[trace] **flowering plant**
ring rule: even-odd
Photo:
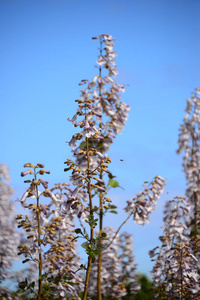
[[[152,275],[156,292],[155,297],[162,297],[162,299],[172,298],[175,299],[199,299],[200,295],[199,258],[200,260],[199,243],[199,226],[200,222],[199,215],[200,200],[199,193],[199,180],[200,170],[199,163],[200,137],[199,133],[200,127],[200,90],[198,87],[195,94],[192,93],[191,98],[187,100],[186,113],[183,123],[180,128],[180,132],[178,141],[179,147],[177,153],[184,151],[183,161],[183,165],[188,187],[186,191],[186,198],[182,197],[175,197],[175,199],[167,202],[165,208],[163,220],[165,224],[163,228],[164,235],[159,238],[161,242],[161,246],[155,248],[149,252],[150,256],[155,263],[152,271]]]
[[[19,246],[19,255],[24,255],[23,263],[33,263],[38,269],[38,282],[21,281],[19,285],[20,291],[32,293],[37,299],[81,299],[86,299],[97,296],[99,300],[103,297],[111,296],[116,299],[120,299],[127,294],[126,285],[134,294],[139,290],[136,273],[136,267],[132,250],[133,242],[131,236],[127,233],[119,234],[121,227],[132,217],[135,222],[142,225],[150,221],[150,215],[155,209],[156,202],[160,197],[166,183],[165,179],[158,175],[148,184],[144,183],[144,190],[137,194],[132,200],[128,200],[125,210],[128,214],[127,218],[120,224],[117,230],[110,227],[103,228],[103,220],[108,213],[117,213],[117,206],[112,201],[108,194],[110,189],[119,187],[119,183],[108,169],[111,159],[107,153],[112,145],[116,136],[121,132],[127,120],[130,106],[120,100],[126,86],[116,83],[116,76],[118,72],[115,61],[117,53],[113,50],[114,44],[114,38],[106,33],[93,38],[100,42],[99,55],[97,61],[98,74],[91,81],[83,79],[79,84],[82,88],[80,98],[76,100],[78,107],[76,112],[72,118],[67,120],[78,130],[67,143],[72,149],[73,159],[69,158],[65,161],[65,172],[70,172],[71,187],[68,183],[56,184],[53,188],[49,188],[48,182],[41,177],[50,174],[41,163],[35,165],[28,163],[23,166],[29,169],[22,172],[21,176],[32,176],[32,180],[24,180],[30,185],[19,201],[24,209],[28,209],[29,215],[17,215],[18,227],[25,230],[27,242]],[[79,238],[85,239],[81,245],[87,255],[87,264],[83,265],[79,261],[76,245]],[[76,229],[74,224],[76,216],[81,224]],[[29,203],[30,198],[33,202]]]

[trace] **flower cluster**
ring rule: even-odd
[[[65,296],[71,297],[71,299],[80,299],[78,294],[83,288],[83,279],[80,275],[76,273],[79,268],[80,264],[80,258],[77,253],[77,249],[76,242],[74,238],[74,226],[75,226],[73,221],[75,214],[70,211],[63,213],[61,205],[64,203],[64,195],[69,189],[68,184],[65,183],[61,184],[56,184],[54,188],[51,189],[51,191],[56,198],[60,200],[60,207],[56,211],[56,217],[54,211],[54,216],[46,226],[46,234],[43,240],[43,244],[49,244],[49,249],[44,253],[43,257],[45,274],[55,295],[57,294],[59,299],[67,297]],[[48,210],[52,204],[48,204]],[[55,191],[55,194],[52,192]]]
[[[19,243],[19,234],[15,231],[15,227],[14,210],[15,210],[13,202],[8,200],[13,196],[14,190],[7,184],[10,180],[8,167],[4,164],[0,164],[0,282],[7,279],[11,276],[9,270],[12,266],[12,261],[17,258],[17,247]]]
[[[187,99],[186,114],[184,118],[184,123],[180,127],[180,132],[178,141],[179,147],[176,153],[180,154],[184,150],[183,162],[183,166],[188,186],[186,194],[194,212],[196,209],[196,215],[199,216],[200,210],[200,196],[199,192],[200,184],[200,88],[197,88],[195,94],[192,93],[191,98]],[[196,219],[196,223],[200,222]]]
[[[104,176],[105,173],[109,174],[108,165],[112,160],[106,154],[112,144],[114,139],[118,133],[120,133],[124,126],[128,117],[130,106],[121,101],[121,93],[125,91],[125,86],[115,83],[115,76],[118,74],[115,62],[116,53],[113,49],[114,43],[114,39],[109,34],[104,34],[94,38],[100,41],[100,51],[97,63],[99,74],[90,81],[86,80],[82,80],[79,85],[86,87],[80,91],[81,93],[80,98],[76,100],[78,107],[76,114],[69,120],[75,128],[80,127],[80,132],[74,134],[69,142],[76,161],[67,158],[65,171],[72,171],[70,181],[76,186],[71,195],[68,195],[68,200],[64,205],[64,209],[75,208],[79,217],[83,217],[90,226],[90,246],[92,247],[96,244],[94,236],[93,229],[97,224],[94,217],[94,213],[98,214],[100,219],[99,224],[100,234],[102,231],[102,221],[103,215],[107,210],[106,202],[112,201],[106,195],[107,191]],[[87,273],[86,278],[89,278],[89,275],[92,256],[96,250],[87,248],[87,253],[89,253]],[[85,282],[84,299],[86,299],[88,283]],[[94,195],[99,201],[99,205],[93,205]],[[84,202],[88,203],[88,207]]]
[[[86,150],[86,141],[82,142],[77,148],[77,140],[81,141],[82,138],[89,138],[90,158],[91,169],[96,169],[100,162],[104,157],[103,153],[107,152],[115,137],[123,128],[128,117],[128,113],[130,109],[130,106],[123,102],[121,102],[121,92],[125,92],[125,86],[115,83],[115,77],[117,74],[117,69],[115,63],[116,52],[113,50],[114,42],[112,36],[105,34],[94,38],[100,40],[100,54],[96,64],[99,66],[99,75],[95,76],[91,81],[85,80],[81,81],[80,85],[86,85],[85,89],[81,91],[81,98],[76,100],[79,106],[76,113],[71,120],[67,119],[76,127],[79,126],[82,130],[81,132],[74,135],[69,143],[73,150],[75,155],[77,164],[81,169],[87,169]],[[81,121],[77,122],[77,117],[84,116],[84,117]],[[102,76],[105,69],[109,73]],[[103,49],[103,43],[105,46]]]
[[[200,204],[200,88],[196,88],[195,93],[192,93],[190,98],[187,99],[186,114],[184,118],[184,121],[180,128],[180,132],[178,141],[179,147],[177,151],[178,154],[184,151],[183,160],[183,166],[187,182],[188,187],[186,191],[186,195],[191,207],[191,215],[189,220],[188,225],[190,229],[191,239],[190,244],[193,250],[194,255],[198,258],[198,265],[200,268],[200,254],[199,250],[200,244]]]
[[[161,247],[156,247],[148,252],[155,264],[151,273],[155,285],[156,297],[167,297],[171,299],[183,299],[183,297],[188,297],[191,299],[198,299],[200,295],[200,291],[198,282],[199,278],[196,258],[193,254],[190,245],[190,239],[188,233],[188,228],[185,224],[190,211],[190,207],[183,197],[176,197],[172,200],[167,202],[165,207],[163,220],[165,224],[163,227],[163,234],[165,235],[159,237],[161,243]]]
[[[21,173],[22,178],[29,174],[33,176],[33,180],[26,180],[25,182],[31,185],[19,200],[22,206],[29,209],[29,214],[24,216],[20,214],[17,217],[19,228],[23,228],[27,234],[27,243],[19,246],[19,255],[23,254],[26,258],[22,263],[33,262],[38,266],[39,272],[39,290],[42,284],[42,280],[46,281],[50,287],[50,294],[59,299],[65,299],[65,296],[69,296],[73,299],[80,299],[78,293],[83,289],[82,278],[76,272],[79,267],[79,258],[76,251],[76,243],[74,239],[74,224],[73,222],[75,214],[72,213],[70,209],[67,211],[62,211],[62,206],[67,200],[67,195],[73,192],[67,183],[59,184],[55,184],[54,188],[48,190],[48,182],[41,178],[37,179],[38,175],[49,174],[50,172],[45,170],[42,164],[33,165],[30,163],[23,165],[30,169]],[[50,198],[50,202],[47,204],[40,203],[42,197]],[[35,204],[26,202],[29,197],[35,199]],[[39,189],[42,184],[44,190],[40,191]],[[45,246],[49,249],[45,251]]]
[[[155,210],[156,202],[160,197],[160,196],[164,190],[164,188],[166,184],[166,180],[160,176],[156,176],[152,182],[151,181],[149,185],[144,184],[144,190],[137,194],[135,195],[137,196],[132,199],[127,201],[127,206],[125,207],[125,211],[133,216],[134,221],[139,224],[144,225],[144,224],[149,222],[150,220],[150,214]]]
[[[129,286],[129,289],[132,295],[136,294],[140,288],[140,283],[139,285],[137,281],[136,266],[135,259],[133,253],[133,236],[127,232],[123,232],[120,236],[120,248],[119,246],[120,251],[120,255],[119,257],[121,261],[122,274],[123,280],[124,281],[126,286]]]

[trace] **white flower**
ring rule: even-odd
[[[88,138],[89,138],[96,134],[98,131],[95,127],[96,126],[90,126],[88,122],[86,120],[84,128],[82,132],[82,135]]]

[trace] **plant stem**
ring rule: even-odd
[[[93,216],[93,208],[91,192],[91,182],[90,167],[89,152],[89,148],[88,139],[86,136],[86,150],[87,154],[88,172],[87,176],[88,180],[87,191],[89,196],[89,200],[90,216]],[[86,276],[85,284],[83,298],[81,299],[86,300],[87,298],[88,289],[90,274],[91,270],[92,258],[91,256],[88,256],[88,263],[87,267]],[[90,244],[92,243],[94,232],[93,233],[93,228],[91,225],[90,230]]]
[[[89,282],[90,273],[91,271],[92,257],[88,256],[88,262],[86,276],[84,291],[83,298],[81,299],[85,300],[87,299],[87,295]]]
[[[98,300],[102,300],[101,291],[101,272],[102,256],[102,252],[100,249],[98,257],[98,267],[97,284],[98,296]],[[99,234],[101,237],[103,225],[103,196],[102,192],[100,192],[99,199]],[[103,43],[102,38],[100,38],[100,57],[102,54],[102,45]],[[103,171],[101,166],[100,174],[100,178],[102,181],[103,177]],[[101,73],[102,71],[101,66],[99,66],[99,76],[101,79],[102,75]],[[99,85],[99,95],[102,99],[101,89],[101,85]],[[101,122],[99,126],[101,129],[102,125]],[[101,245],[102,241],[100,238],[100,243]],[[102,154],[102,148],[100,148]]]
[[[102,299],[101,292],[101,272],[102,254],[102,250],[99,251],[98,262],[98,271],[97,282],[98,296],[98,300],[100,300]],[[103,225],[103,196],[102,191],[99,196],[99,208],[100,212],[99,217],[99,234],[101,237]],[[103,177],[103,172],[101,167],[100,178],[101,180]],[[99,242],[101,245],[102,241],[101,238]]]
[[[178,246],[180,247],[181,255],[180,263],[181,275],[181,300],[183,300],[183,266],[182,268],[183,264],[183,256],[182,249],[182,245]]]
[[[38,246],[40,249],[41,245],[41,233],[40,216],[40,209],[39,200],[38,185],[36,184],[37,203],[37,214],[38,230]],[[39,271],[38,288],[38,293],[37,300],[41,300],[42,288],[42,277],[41,279],[42,273],[42,255],[40,250],[39,255]],[[36,173],[35,175],[35,181],[36,179]]]
[[[122,223],[119,227],[111,241],[107,246],[106,244],[106,248],[107,248],[112,244],[118,233],[124,224],[126,223],[133,213],[133,210],[129,215]]]
[[[59,280],[57,281],[60,283],[62,283],[62,276],[61,271],[59,268],[58,276]],[[59,230],[59,238],[58,242],[60,245],[61,241],[61,235]],[[61,295],[59,295],[59,300],[62,300],[63,299]],[[61,193],[61,190],[60,191]]]

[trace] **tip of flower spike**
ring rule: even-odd
[[[44,168],[44,164],[38,163],[37,162],[36,168],[40,167],[38,168]]]
[[[23,165],[25,166],[23,167],[30,167],[34,168],[34,165],[31,163],[27,163]]]

